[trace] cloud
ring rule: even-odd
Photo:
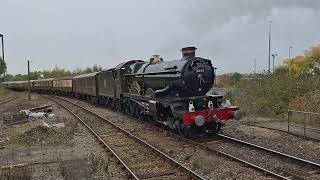
[[[185,15],[182,21],[184,25],[192,31],[194,35],[204,36],[205,34],[214,30],[218,30],[230,22],[235,18],[244,17],[249,17],[248,22],[255,23],[260,20],[265,20],[272,15],[272,10],[275,9],[308,8],[307,9],[317,10],[320,9],[320,1],[314,0],[222,0],[224,1],[216,0],[209,0],[193,1],[189,0],[191,1],[186,1]]]

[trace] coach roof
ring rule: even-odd
[[[79,76],[74,76],[73,79],[81,78],[90,77],[96,76],[97,74],[101,72],[100,70],[99,72],[95,72],[86,74],[78,75]]]
[[[74,77],[73,76],[69,76],[67,77],[62,77],[56,78],[53,80],[70,80]]]
[[[33,80],[33,82],[40,82],[51,81],[55,79],[53,78],[46,78],[48,79],[43,79]]]

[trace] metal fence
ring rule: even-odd
[[[302,134],[304,138],[309,137],[316,138],[317,140],[320,136],[320,113],[311,112],[297,111],[292,110],[288,110],[288,119],[287,126],[288,124],[287,131],[290,132],[297,131]]]

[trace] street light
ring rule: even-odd
[[[272,72],[270,70],[270,62],[271,48],[271,28],[272,22],[270,19],[269,24],[269,47],[268,51],[269,49],[268,54],[268,73]]]
[[[3,34],[0,34],[0,36],[2,40],[2,59],[5,64],[4,48],[4,38]],[[6,68],[7,67],[3,66],[3,77],[5,77],[5,76],[6,72],[5,74]]]
[[[289,72],[289,76],[291,73],[291,49],[294,47],[290,46],[289,47],[289,55],[288,62],[289,60],[288,65],[289,71],[288,69]]]
[[[274,54],[272,54],[273,60],[273,73],[274,71],[274,61],[276,56],[278,56],[276,53]]]

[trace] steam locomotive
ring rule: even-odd
[[[196,48],[194,47],[181,48],[182,54],[182,59],[171,61],[164,61],[159,55],[155,55],[147,62],[140,60],[133,60],[122,63],[113,68],[99,72],[92,73],[71,77],[36,80],[31,81],[32,91],[42,93],[60,94],[95,102],[106,107],[123,112],[138,119],[163,126],[171,130],[182,134],[186,136],[193,136],[201,134],[205,134],[209,135],[218,133],[229,119],[240,119],[241,115],[238,107],[225,107],[223,101],[223,95],[206,95],[213,85],[215,80],[215,70],[210,60],[195,56]],[[19,82],[9,82],[3,83],[9,88],[17,90],[27,90],[27,82],[21,81]]]

